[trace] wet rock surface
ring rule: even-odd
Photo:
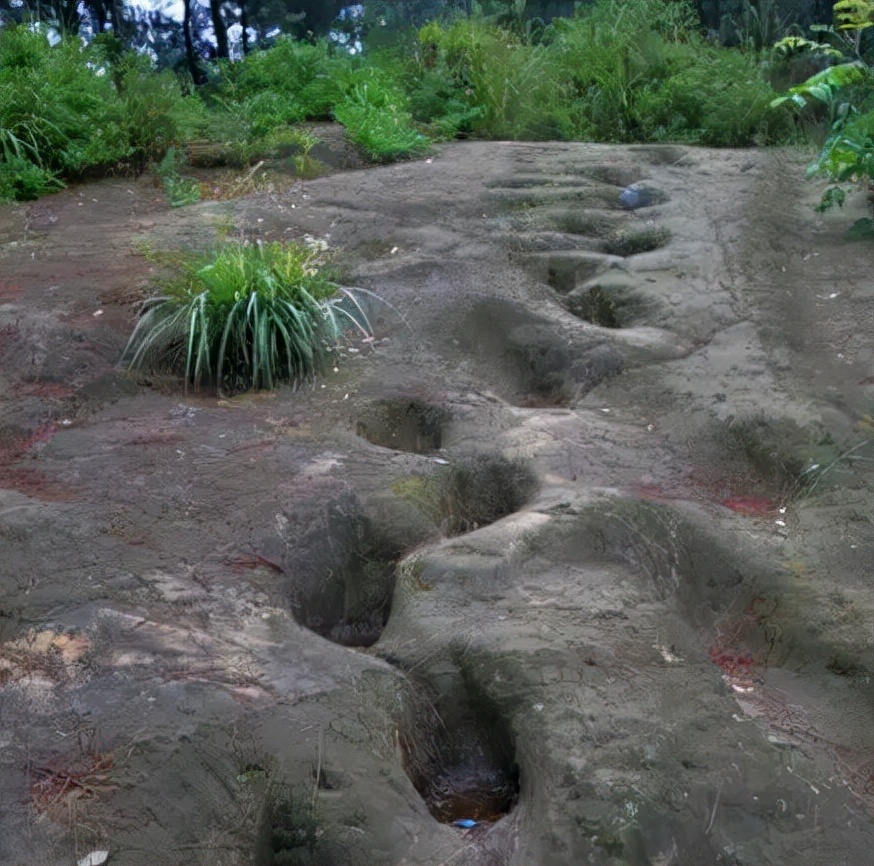
[[[842,240],[847,214],[820,219],[794,153],[554,144],[459,143],[441,148],[431,160],[337,174],[241,200],[170,210],[146,181],[103,181],[0,214],[0,864],[67,863],[107,850],[112,864],[465,864],[469,866],[866,864],[874,839],[872,652],[874,294],[868,248]],[[115,366],[150,266],[136,249],[202,246],[229,224],[248,239],[328,237],[353,284],[376,292],[404,316],[384,308],[373,343],[351,339],[341,364],[310,389],[219,398],[120,375]],[[659,192],[643,207],[624,207],[619,194],[632,184]]]

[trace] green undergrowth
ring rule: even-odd
[[[0,29],[0,199],[29,199],[53,190],[68,180],[159,164],[170,148],[189,153],[198,165],[249,166],[263,159],[292,160],[300,175],[313,175],[304,122],[338,121],[363,157],[377,163],[422,156],[432,142],[462,138],[628,142],[679,142],[728,147],[762,146],[802,140],[816,122],[835,123],[844,101],[834,101],[808,121],[770,107],[780,93],[831,66],[860,58],[861,41],[841,42],[839,32],[821,26],[816,34],[787,33],[788,23],[763,15],[768,3],[750,3],[756,14],[733,23],[734,48],[705,39],[694,5],[686,0],[598,0],[578,5],[575,14],[545,23],[526,20],[519,4],[516,14],[486,14],[477,3],[472,14],[448,14],[423,26],[382,33],[354,54],[331,41],[302,42],[284,36],[238,60],[208,63],[208,83],[196,89],[188,75],[158,68],[147,56],[125,49],[111,34],[101,34],[89,44],[71,36],[50,47],[45,29],[9,25]],[[194,192],[173,174],[167,183],[172,199],[186,200]],[[861,96],[852,100],[861,114],[870,109]],[[849,140],[862,121],[846,126]]]
[[[170,147],[157,168],[157,174],[161,179],[171,205],[177,207],[195,203],[201,199],[201,191],[199,183],[193,178],[184,176],[180,173],[184,170],[185,161],[177,152],[176,147]]]
[[[850,227],[848,234],[851,239],[870,241],[874,236],[874,62],[861,54],[862,35],[874,29],[874,2],[870,0],[842,0],[834,5],[835,27],[826,28],[830,36],[843,42],[843,48],[852,55],[844,62],[822,69],[789,89],[787,93],[773,100],[772,107],[778,111],[793,111],[802,116],[814,107],[826,119],[828,132],[818,154],[808,169],[808,177],[825,177],[831,184],[824,193],[816,210],[823,211],[843,206],[849,193],[859,189],[866,195],[872,216],[859,219]]]
[[[173,73],[155,71],[147,59],[117,50],[111,40],[97,39],[88,46],[70,38],[51,48],[43,31],[20,26],[0,28],[0,199],[31,199],[58,188],[64,180],[78,179],[124,167],[133,168],[162,157],[172,143],[193,136],[207,115],[200,98],[185,94]]]
[[[364,290],[344,290],[323,275],[324,246],[230,241],[211,253],[182,255],[174,262],[173,274],[160,284],[160,293],[145,302],[137,325],[122,356],[122,365],[132,371],[176,374],[196,388],[206,386],[228,393],[287,384],[296,386],[315,375],[333,360],[340,337],[350,326],[369,336],[371,327],[357,294]]]

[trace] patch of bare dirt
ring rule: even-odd
[[[874,304],[870,246],[843,240],[854,213],[817,217],[798,153],[473,141],[444,146],[425,160],[269,185],[249,197],[172,209],[150,179],[102,181],[0,212],[0,864],[67,863],[106,849],[112,864],[309,864],[471,866],[864,864],[874,841],[871,564],[874,560]],[[227,233],[252,239],[326,238],[350,284],[373,290],[393,306],[375,305],[376,341],[350,341],[341,366],[307,389],[221,398],[124,376],[116,366],[153,268],[143,251],[203,247]],[[647,207],[628,208],[619,195],[632,182],[648,191]]]

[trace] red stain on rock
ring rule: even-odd
[[[0,303],[6,303],[14,301],[21,297],[23,290],[20,286],[0,280]]]
[[[777,512],[779,506],[775,501],[766,497],[753,495],[745,496],[733,496],[729,497],[721,502],[724,506],[737,513],[750,516],[769,516]]]
[[[34,499],[50,502],[64,502],[76,499],[76,495],[71,489],[64,485],[47,478],[43,473],[30,469],[14,469],[0,464],[0,488],[14,490]]]
[[[39,426],[32,434],[21,441],[21,453],[25,454],[38,446],[46,444],[53,437],[57,430],[57,426],[54,421],[48,421]]]
[[[39,449],[53,437],[57,430],[57,425],[52,421],[43,423],[31,435],[0,441],[0,488],[15,490],[35,499],[43,501],[70,501],[76,498],[75,493],[67,486],[49,478],[42,472],[29,466],[17,465],[25,462],[27,458],[34,458]]]
[[[28,396],[52,399],[63,399],[71,397],[75,394],[75,389],[67,385],[54,382],[24,382],[18,385],[15,389],[16,396]]]
[[[634,494],[643,499],[653,501],[666,501],[678,498],[676,493],[666,490],[662,487],[654,484],[634,484],[631,489]]]
[[[748,677],[754,668],[759,665],[759,661],[750,651],[742,651],[714,645],[710,648],[709,653],[710,660],[729,676],[736,677]]]

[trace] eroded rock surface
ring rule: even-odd
[[[431,159],[334,175],[250,198],[170,211],[147,182],[105,181],[0,213],[0,864],[70,863],[99,848],[118,866],[232,864],[705,866],[862,866],[874,845],[872,747],[874,301],[870,248],[841,239],[848,214],[820,219],[794,153],[574,144],[463,143],[442,147]],[[251,240],[323,237],[338,251],[349,282],[377,292],[375,342],[351,341],[340,369],[309,389],[217,399],[162,381],[135,381],[115,369],[149,265],[136,250],[208,243],[229,223]],[[625,208],[619,194],[633,183],[652,193],[645,207]]]

